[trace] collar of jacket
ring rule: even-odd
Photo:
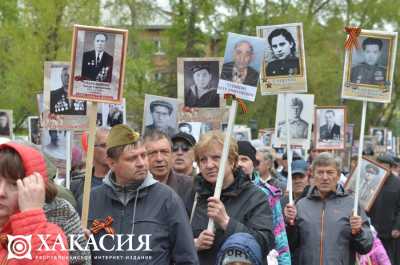
[[[335,192],[331,192],[326,198],[326,199],[330,199],[338,197],[344,197],[349,195],[341,184],[337,184],[336,186],[336,190]],[[319,191],[316,186],[312,186],[309,190],[307,196],[307,198],[312,199],[322,199],[321,195]]]
[[[117,184],[115,181],[115,176],[113,172],[109,170],[109,172],[104,179],[104,184],[116,193],[121,192],[134,193],[141,190],[153,185],[159,181],[155,180],[150,172],[148,172],[148,174],[144,180],[138,187],[138,183],[133,183],[126,186],[122,186]],[[144,196],[144,192],[140,193],[139,197]]]
[[[250,179],[246,176],[240,168],[237,168],[234,172],[234,182],[230,186],[225,189],[221,190],[221,197],[235,197],[239,195],[248,185],[251,185]],[[205,180],[200,173],[196,176],[195,181],[195,188],[197,193],[198,191],[199,196],[204,197],[208,197],[213,196],[214,192],[214,185],[213,185]]]
[[[273,186],[266,182],[262,181],[262,180],[258,171],[254,170],[252,174],[252,182],[258,186],[267,189],[269,195],[276,197],[280,197],[283,195],[281,190]]]

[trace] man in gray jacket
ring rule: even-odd
[[[369,252],[372,247],[373,239],[365,213],[360,207],[358,210],[359,215],[353,215],[352,211],[353,209],[354,198],[345,192],[342,186],[337,184],[340,176],[340,163],[329,153],[322,153],[313,161],[312,168],[313,175],[315,179],[315,186],[311,187],[306,197],[299,200],[295,206],[290,204],[286,206],[284,211],[287,224],[287,232],[290,246],[298,255],[297,265],[351,265],[355,264],[355,253],[365,254]]]
[[[88,222],[92,234],[89,239],[92,249],[92,264],[97,265],[124,264],[135,265],[133,264],[150,265],[162,264],[169,265],[194,265],[199,264],[193,240],[193,236],[187,215],[182,201],[172,189],[154,179],[148,170],[147,152],[137,133],[127,126],[120,124],[112,127],[107,142],[107,160],[111,172],[104,178],[104,183],[91,191]]]

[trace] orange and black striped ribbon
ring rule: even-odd
[[[243,113],[247,113],[248,111],[248,109],[245,103],[242,99],[238,98],[233,94],[224,94],[224,98],[225,100],[231,97],[233,100],[237,100],[241,109],[242,109]]]
[[[359,44],[357,39],[361,32],[361,28],[357,27],[345,27],[345,30],[348,35],[348,37],[345,43],[345,47],[346,49],[350,49],[354,47],[357,48],[359,48]]]
[[[97,219],[93,221],[92,226],[90,230],[93,234],[97,234],[99,232],[103,229],[104,229],[106,233],[111,234],[115,234],[115,232],[111,225],[113,222],[113,220],[111,216],[107,216],[104,221],[98,220]]]

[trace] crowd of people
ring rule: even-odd
[[[354,194],[344,188],[344,184],[351,173],[343,172],[340,159],[332,153],[309,150],[308,160],[295,152],[292,156],[292,172],[293,203],[287,191],[288,175],[288,155],[279,156],[273,148],[253,146],[251,142],[231,139],[220,197],[213,194],[219,173],[225,134],[219,131],[210,131],[202,135],[197,143],[191,134],[180,132],[172,136],[157,130],[147,130],[143,136],[126,125],[120,124],[109,129],[98,128],[95,136],[92,180],[87,229],[80,225],[84,186],[84,174],[73,174],[70,190],[63,189],[54,183],[50,165],[43,153],[26,143],[9,141],[0,145],[0,255],[2,264],[48,264],[167,264],[236,265],[240,264],[299,265],[371,265],[400,265],[400,159],[389,154],[369,158],[391,170],[368,213],[360,205],[356,214],[353,210]],[[31,247],[24,252],[17,240],[21,236],[30,236]],[[215,229],[207,229],[210,218],[215,223]]]

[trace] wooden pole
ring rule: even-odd
[[[67,131],[66,138],[66,188],[69,189],[70,189],[71,171],[72,164],[71,161],[71,142],[72,144],[71,137],[72,132],[71,131]]]
[[[360,135],[359,142],[358,157],[358,161],[356,169],[356,181],[355,194],[354,203],[353,214],[356,215],[358,214],[359,191],[360,179],[361,169],[362,155],[364,140],[365,123],[366,119],[367,101],[363,101],[362,115],[361,122]]]
[[[94,146],[96,130],[97,105],[97,102],[91,102],[91,105],[88,101],[89,128],[88,139],[88,149],[86,159],[86,167],[84,185],[83,197],[82,206],[82,227],[87,228],[88,217],[91,185],[93,162]]]
[[[285,117],[286,135],[286,144],[287,148],[286,149],[287,154],[288,172],[288,176],[287,187],[289,198],[289,204],[293,204],[293,198],[292,177],[292,153],[290,141],[291,136],[288,115],[288,111],[289,107],[287,97],[287,93],[283,93],[284,97],[285,113]]]
[[[224,142],[222,154],[219,167],[218,175],[215,187],[214,193],[214,197],[220,198],[224,178],[225,170],[226,163],[228,159],[229,149],[231,137],[233,130],[234,125],[237,111],[237,100],[232,100],[232,103],[230,108],[227,131],[225,132],[226,136]],[[214,220],[210,218],[209,220],[207,229],[214,232],[215,228]]]

